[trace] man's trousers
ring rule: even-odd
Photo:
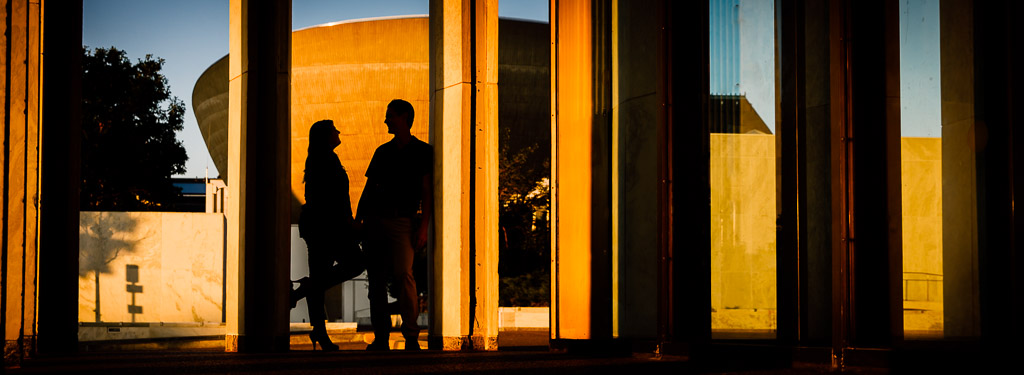
[[[402,320],[401,330],[406,340],[417,341],[420,328],[417,323],[419,308],[419,300],[413,273],[414,250],[412,246],[412,218],[367,218],[364,228],[365,232],[364,251],[367,258],[367,269],[369,281],[369,296],[371,312],[371,322],[374,328],[375,340],[388,340],[391,329],[390,313],[388,309],[388,281],[392,282],[393,294],[397,299]]]

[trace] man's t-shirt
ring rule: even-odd
[[[368,180],[363,194],[370,194],[367,208],[361,215],[376,217],[414,217],[419,209],[422,198],[421,188],[423,176],[427,175],[433,171],[433,151],[429,144],[412,137],[411,142],[399,149],[397,141],[393,139],[377,148],[372,158],[365,174]]]

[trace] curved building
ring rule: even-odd
[[[294,31],[292,35],[291,150],[292,223],[297,222],[298,207],[304,202],[302,181],[303,169],[307,151],[309,126],[320,119],[331,119],[341,134],[342,144],[335,150],[349,174],[351,199],[354,210],[365,184],[365,170],[376,147],[391,139],[383,122],[387,103],[398,97],[412,103],[416,112],[411,131],[417,138],[429,142],[429,21],[426,15],[366,20],[348,21],[321,25]],[[502,127],[512,127],[514,132],[532,134],[548,139],[550,120],[549,25],[544,23],[503,19],[499,23],[499,122]],[[193,109],[212,158],[222,177],[227,175],[228,77],[228,60],[226,56],[216,62],[200,76],[193,91]]]

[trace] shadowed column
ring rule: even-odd
[[[291,0],[252,1],[232,0],[230,4],[230,45],[229,80],[228,185],[226,281],[226,319],[225,350],[246,352],[287,351],[289,347],[288,308],[290,244],[289,238],[290,188],[289,183],[290,125]]]
[[[978,217],[976,155],[977,146],[975,118],[973,5],[971,1],[941,1],[940,5],[940,55],[941,65],[942,171],[941,201],[942,213],[942,255],[944,334],[950,338],[974,337],[980,334],[980,318],[978,271]]]
[[[831,282],[830,267],[830,197],[828,91],[828,3],[815,1],[787,0],[776,3],[780,8],[778,40],[779,63],[776,68],[780,97],[780,108],[776,139],[782,143],[779,169],[782,183],[780,194],[782,228],[779,234],[777,258],[779,302],[778,313],[778,337],[788,342],[828,343],[831,303],[828,289]]]
[[[44,3],[43,84],[43,120],[40,141],[42,175],[40,185],[40,226],[38,288],[38,351],[48,353],[68,353],[76,350],[77,341],[78,258],[79,191],[80,159],[81,58],[82,2]]]

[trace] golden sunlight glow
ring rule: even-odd
[[[557,229],[552,231],[554,260],[553,277],[557,283],[553,284],[552,337],[564,339],[590,339],[591,237],[591,121],[592,109],[590,0],[556,2],[558,7],[565,8],[551,14],[557,14],[557,35],[552,35],[558,44],[553,55],[557,86],[555,90],[557,115],[553,143],[557,153],[551,156],[557,161],[553,172],[555,189]],[[565,155],[557,159],[555,155]]]
[[[712,329],[721,332],[768,332],[776,330],[776,203],[775,136],[770,134],[735,134],[713,133],[710,138],[711,160],[711,213],[712,267],[711,273],[712,311]]]
[[[903,264],[903,275],[902,279],[904,328],[908,336],[941,336],[943,331],[943,294],[942,179],[942,138],[930,138],[902,137],[901,142],[901,152]]]

